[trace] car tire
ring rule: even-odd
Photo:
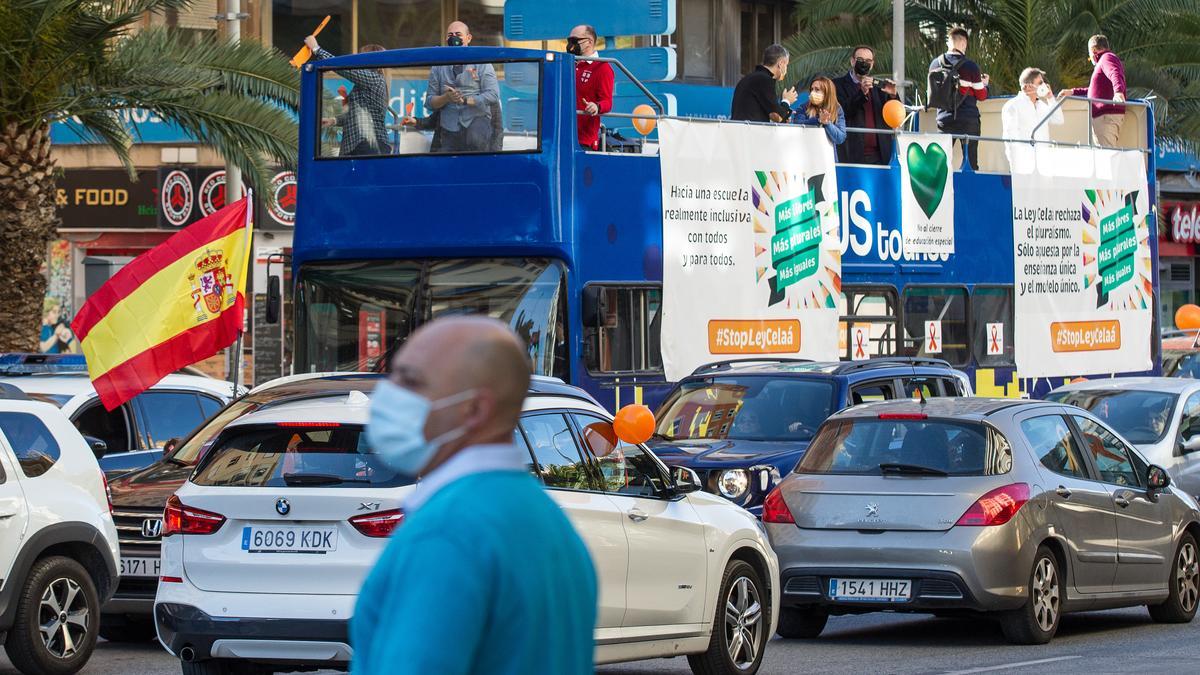
[[[1063,581],[1058,560],[1049,548],[1041,546],[1037,551],[1029,578],[1027,601],[1022,608],[1003,613],[1000,618],[1001,627],[1006,638],[1014,644],[1033,645],[1048,643],[1056,634],[1062,615]]]
[[[99,628],[99,637],[111,642],[124,643],[139,643],[151,641],[157,639],[155,625],[149,618],[142,620],[132,618],[106,616],[102,618]]]
[[[1169,596],[1162,604],[1147,606],[1153,620],[1160,623],[1190,623],[1197,612],[1197,607],[1200,601],[1200,554],[1195,537],[1190,533],[1185,532],[1175,553],[1168,577]]]
[[[766,644],[768,640],[771,611],[769,593],[758,572],[746,561],[732,560],[726,568],[720,588],[709,647],[705,653],[687,656],[689,664],[694,675],[754,675],[761,665]]]
[[[81,669],[91,656],[97,639],[100,603],[94,582],[83,566],[75,560],[61,556],[51,556],[35,562],[17,599],[16,617],[5,644],[6,653],[13,665],[23,673],[45,675],[69,675]],[[53,617],[58,624],[47,640],[40,629],[44,620]]]
[[[818,637],[826,626],[829,616],[827,611],[819,607],[803,608],[783,607],[781,611],[776,633],[781,637],[788,639],[813,639]]]

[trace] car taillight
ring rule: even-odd
[[[178,534],[207,535],[217,532],[225,521],[225,517],[219,514],[188,506],[182,503],[177,496],[172,495],[168,500],[164,509],[162,537]]]
[[[114,511],[111,490],[106,474],[101,470],[101,476],[102,482],[110,514]]]
[[[363,535],[374,538],[384,538],[390,536],[403,521],[404,515],[401,510],[390,510],[382,512],[357,516],[349,519],[350,524]]]
[[[767,523],[787,523],[794,524],[795,520],[788,507],[782,495],[780,487],[777,487],[767,495],[764,501],[762,516],[762,520]]]
[[[877,419],[884,420],[925,420],[929,418],[925,413],[882,413],[877,416]]]
[[[1019,510],[1029,499],[1030,493],[1029,486],[1024,483],[1016,483],[991,490],[981,497],[965,511],[955,524],[959,526],[990,526],[1003,525],[1013,518]]]
[[[341,423],[337,422],[286,422],[277,422],[274,426],[289,428],[293,427],[314,428],[337,428],[341,426]]]

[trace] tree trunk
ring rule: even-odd
[[[58,218],[54,201],[56,177],[50,151],[49,125],[24,129],[13,122],[0,129],[0,263],[4,281],[4,290],[0,295],[0,352],[37,352],[47,280],[42,270],[47,260],[49,242],[56,236]]]

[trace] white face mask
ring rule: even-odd
[[[1045,98],[1049,96],[1051,92],[1050,86],[1044,82],[1039,84],[1036,90],[1036,95],[1040,98]]]
[[[404,475],[415,477],[425,468],[442,446],[461,437],[465,432],[460,426],[433,439],[425,439],[424,430],[429,412],[468,400],[475,394],[474,390],[468,390],[434,401],[430,400],[384,379],[376,387],[372,395],[368,425],[366,431],[368,443],[384,463]]]

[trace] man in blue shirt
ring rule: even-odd
[[[440,152],[460,152],[487,151],[491,146],[493,131],[492,115],[499,112],[499,95],[498,80],[492,64],[449,64],[431,66],[426,97],[426,107],[437,112],[442,133]],[[469,46],[472,37],[466,23],[455,21],[447,27],[447,46]]]
[[[595,572],[588,551],[566,517],[527,470],[531,457],[511,443],[530,379],[530,363],[520,339],[504,324],[484,317],[459,317],[433,321],[414,333],[393,359],[391,375],[374,390],[367,436],[374,452],[399,472],[423,477],[405,504],[405,519],[361,590],[351,628],[354,674],[457,673],[528,673],[583,674],[592,672],[597,591]]]

